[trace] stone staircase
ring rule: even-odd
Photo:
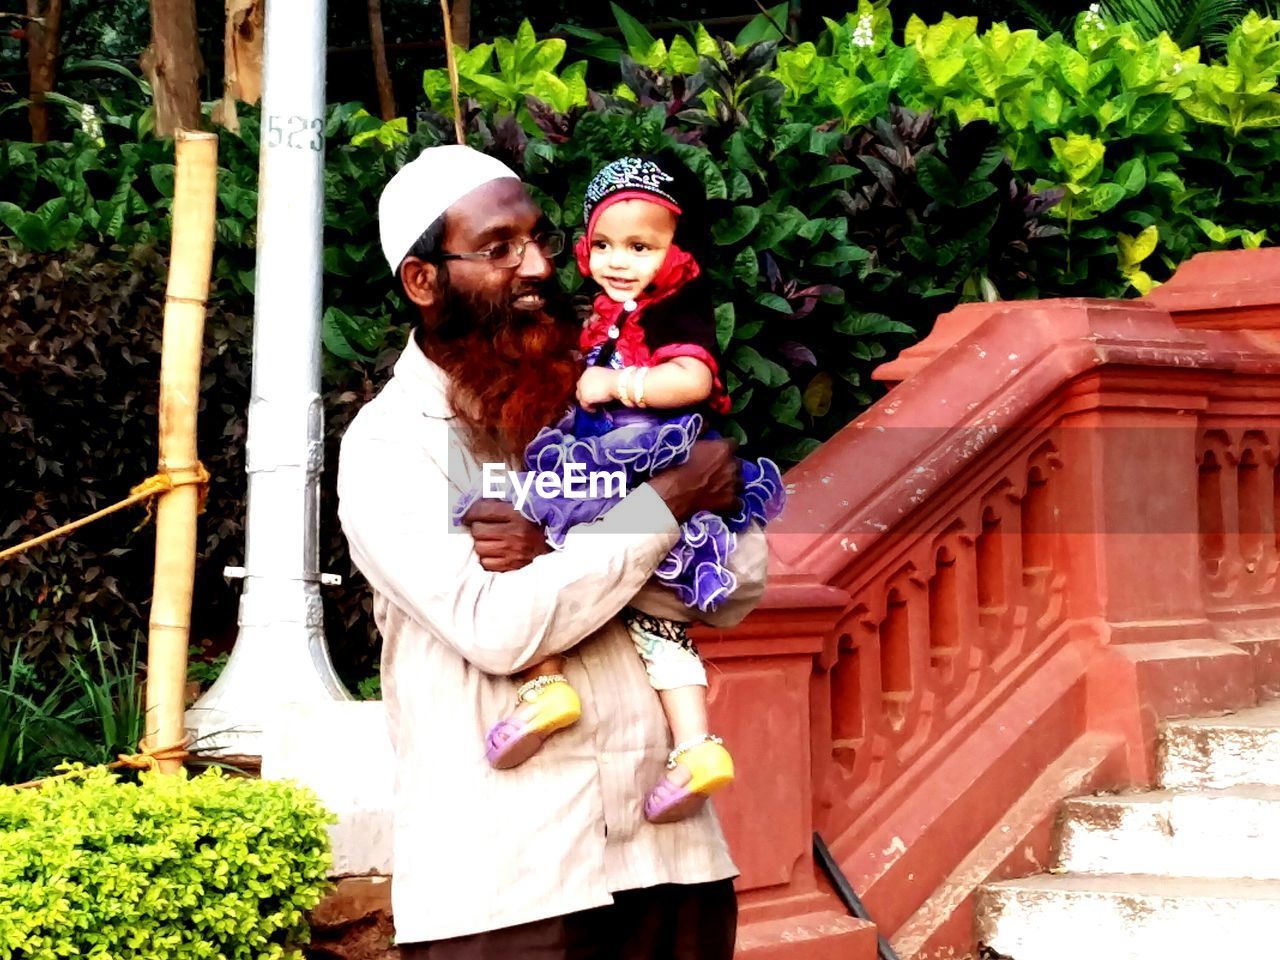
[[[1224,717],[1168,721],[1160,734],[1157,789],[1153,792],[1076,798],[1064,805],[1055,866],[1046,874],[986,885],[979,892],[977,906],[978,939],[1014,960],[1206,960],[1213,957],[1277,956],[1276,932],[1280,927],[1280,700]]]

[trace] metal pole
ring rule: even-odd
[[[247,438],[248,503],[246,557],[237,642],[222,676],[191,710],[188,719],[200,746],[239,756],[259,756],[262,726],[281,703],[350,700],[333,669],[324,639],[319,570],[319,481],[323,456],[323,411],[320,397],[323,228],[325,32],[325,0],[272,0],[267,4],[264,39],[264,93],[262,106],[252,391]]]

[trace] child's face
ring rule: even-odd
[[[591,276],[612,300],[619,302],[637,298],[654,279],[662,265],[673,240],[678,216],[658,204],[636,199],[616,202],[605,209],[598,218],[591,241],[589,263]]]

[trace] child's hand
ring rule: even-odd
[[[609,402],[617,398],[618,371],[603,367],[589,367],[582,374],[577,385],[577,401],[586,411],[592,411],[600,404]]]

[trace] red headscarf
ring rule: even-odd
[[[648,356],[637,317],[647,306],[672,294],[701,274],[700,267],[692,256],[673,243],[669,248],[662,264],[652,282],[635,299],[635,308],[626,312],[623,304],[602,293],[594,299],[593,316],[582,332],[581,345],[584,352],[611,338],[608,330],[616,325],[619,329],[618,339],[629,355]],[[681,212],[680,206],[649,192],[627,190],[614,193],[599,202],[591,214],[585,234],[576,242],[574,250],[579,270],[583,276],[590,277],[590,244],[600,214],[615,203],[630,200],[640,200],[657,204],[679,216]]]

